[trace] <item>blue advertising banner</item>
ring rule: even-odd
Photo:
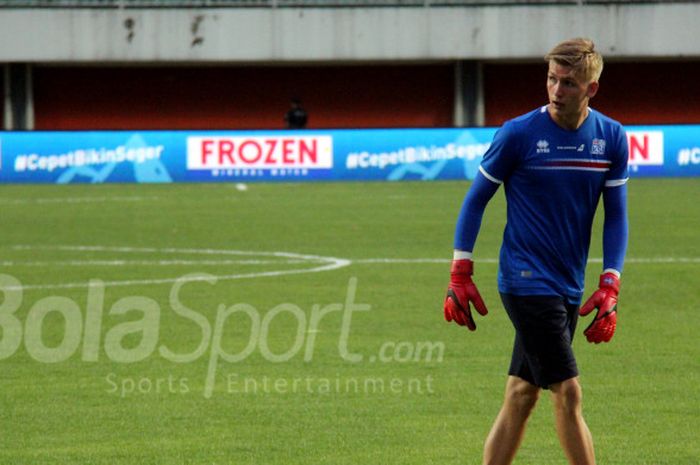
[[[306,130],[302,131],[154,131],[0,132],[0,183],[89,183],[122,182],[150,183],[165,182],[286,181],[391,180],[473,179],[496,130],[492,128],[447,128],[435,129]],[[630,176],[700,176],[700,125],[681,126],[633,126],[627,128],[630,153]]]

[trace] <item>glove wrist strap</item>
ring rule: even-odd
[[[599,288],[605,288],[614,290],[617,293],[619,293],[620,285],[620,281],[618,277],[612,273],[609,272],[601,274],[599,282]]]
[[[459,260],[452,260],[451,273],[454,274],[465,275],[469,276],[473,275],[473,261],[468,259],[463,259]]]

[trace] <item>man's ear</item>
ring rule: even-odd
[[[599,88],[599,83],[595,81],[588,84],[587,95],[589,99],[594,97],[596,95]]]

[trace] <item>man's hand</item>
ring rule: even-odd
[[[584,304],[579,311],[580,316],[586,316],[597,307],[598,311],[593,321],[584,332],[584,334],[589,342],[597,343],[610,341],[616,328],[617,312],[617,303],[620,284],[619,278],[614,273],[605,273],[600,276],[599,288]]]
[[[466,326],[473,331],[477,328],[472,316],[469,304],[470,302],[481,315],[486,315],[488,311],[476,287],[471,278],[473,271],[473,260],[465,259],[458,260],[453,260],[451,270],[451,278],[444,304],[444,315],[447,322],[453,321],[462,326]]]

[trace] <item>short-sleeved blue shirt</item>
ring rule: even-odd
[[[500,254],[498,284],[501,292],[519,295],[543,295],[552,294],[566,296],[571,302],[579,302],[583,293],[585,268],[589,250],[593,219],[603,188],[623,185],[628,179],[627,165],[628,155],[626,135],[619,123],[592,109],[583,124],[576,130],[567,130],[554,123],[545,106],[507,122],[497,132],[480,166],[481,173],[492,182],[504,184],[507,203],[507,222]]]

